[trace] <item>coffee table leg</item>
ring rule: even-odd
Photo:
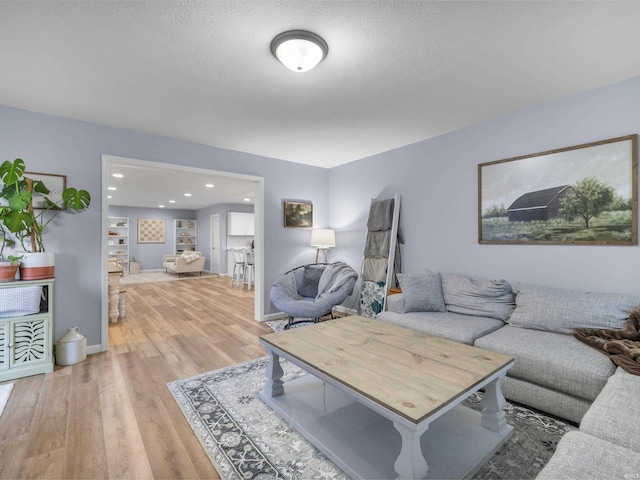
[[[510,428],[507,423],[504,409],[506,405],[506,401],[501,391],[499,382],[500,377],[491,382],[486,386],[482,401],[483,407],[481,423],[484,427],[496,432],[502,432]]]
[[[428,465],[422,453],[420,443],[420,438],[424,432],[420,432],[398,423],[394,422],[395,429],[400,433],[402,440],[402,445],[400,453],[394,464],[395,471],[399,474],[398,479],[421,479],[426,477],[428,470]]]
[[[284,393],[283,381],[281,379],[284,373],[280,363],[279,355],[270,350],[269,351],[269,364],[266,371],[267,380],[264,386],[263,391],[266,396],[273,397],[281,395]]]

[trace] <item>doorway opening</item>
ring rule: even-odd
[[[154,194],[179,177],[189,173],[195,178],[201,178],[205,176],[213,176],[219,178],[217,192],[224,192],[223,184],[244,184],[250,188],[255,217],[255,260],[254,320],[262,321],[264,314],[264,307],[263,303],[264,289],[264,181],[263,177],[200,168],[174,164],[170,164],[106,155],[102,155],[102,215],[101,256],[102,260],[101,329],[101,351],[107,351],[108,347],[109,322],[108,313],[108,270],[107,266],[108,250],[108,220],[109,212],[111,172],[115,166],[126,167],[133,169],[145,169],[147,173],[151,172],[155,175],[161,174],[155,182],[143,182],[147,189],[151,185]],[[213,239],[209,238],[209,248],[203,254],[210,260],[209,271],[213,271],[214,267],[211,252],[216,246]],[[210,235],[210,227],[199,230],[199,235]],[[143,208],[160,208],[157,203],[152,206],[134,205]],[[218,238],[220,234],[220,219],[218,214]],[[218,255],[223,256],[224,252],[218,251]],[[151,189],[146,196],[151,196]],[[145,195],[138,195],[140,199]],[[219,272],[223,271],[220,265]],[[207,215],[207,221],[211,217]],[[221,249],[218,243],[217,248]]]

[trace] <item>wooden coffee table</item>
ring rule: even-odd
[[[260,397],[348,475],[355,478],[385,479],[390,478],[462,478],[474,474],[513,432],[507,423],[503,409],[506,404],[498,381],[514,363],[510,357],[362,317],[352,316],[285,331],[259,337],[270,356],[266,383]],[[279,357],[284,357],[310,373],[290,381],[284,378]],[[482,414],[459,404],[480,388],[486,389],[482,401],[484,408]]]

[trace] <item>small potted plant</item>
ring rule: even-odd
[[[20,265],[20,260],[24,257],[20,256],[8,255],[5,259],[4,252],[5,246],[13,246],[14,242],[8,235],[2,223],[0,223],[0,282],[10,282],[14,280],[18,269]]]
[[[90,194],[85,190],[80,190],[73,188],[65,188],[59,200],[53,201],[47,196],[51,193],[42,180],[34,180],[25,175],[26,165],[22,159],[12,161],[4,161],[0,167],[0,179],[4,184],[0,194],[7,204],[0,209],[0,221],[5,229],[15,235],[17,241],[25,252],[20,269],[20,278],[24,280],[35,280],[53,277],[54,257],[51,252],[45,252],[43,237],[46,228],[63,209],[70,209],[74,211],[82,211],[89,207],[91,199]],[[43,195],[43,208],[36,214],[33,207],[33,192]]]

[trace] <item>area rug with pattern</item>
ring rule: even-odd
[[[134,274],[126,274],[121,277],[121,284],[125,285],[130,284],[171,281],[186,280],[206,278],[218,275],[207,272],[197,273],[185,273],[180,275],[161,271],[144,271]]]
[[[12,390],[14,384],[12,383],[8,383],[10,384],[6,384],[0,385],[0,414],[1,416],[7,403]]]
[[[339,479],[348,478],[337,467],[277,414],[261,401],[258,395],[264,384],[268,357],[255,360],[168,383],[168,387],[222,479],[241,480],[274,478],[291,479]],[[509,402],[506,408],[507,419],[514,428],[514,434],[479,471],[473,478],[480,479],[534,479],[552,455],[559,440],[567,431],[576,430],[575,426]],[[292,363],[281,359],[285,382],[308,374]],[[477,393],[464,402],[467,407],[481,410],[481,393]]]
[[[288,320],[273,320],[264,322],[266,324],[275,332],[279,332],[284,330],[286,325],[288,324]],[[289,328],[296,328],[308,325],[313,325],[313,319],[298,319],[298,318],[294,321],[300,323],[295,323]]]

